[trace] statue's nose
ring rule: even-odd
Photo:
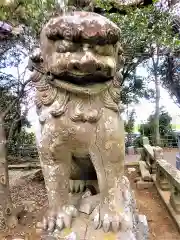
[[[70,69],[68,70],[73,70],[77,71],[84,72],[92,73],[96,71],[100,71],[102,70],[102,66],[101,65],[93,54],[92,52],[88,51],[86,51],[80,60],[76,61],[77,60],[71,60],[71,61],[68,68]]]

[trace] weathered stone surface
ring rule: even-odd
[[[80,212],[88,214],[88,215],[92,213],[92,212],[95,208],[100,202],[100,196],[98,195],[93,195],[95,196],[88,197],[81,200],[79,210]]]
[[[50,235],[45,234],[42,236],[44,236],[43,240],[47,240],[51,239],[50,236],[54,240],[68,240],[66,239],[73,240],[85,239],[89,240],[106,239],[120,240],[118,239],[125,240],[147,240],[145,235],[144,238],[138,238],[138,236],[144,236],[142,235],[147,233],[146,229],[147,227],[145,224],[145,217],[143,218],[138,215],[136,207],[136,203],[134,197],[134,193],[129,189],[130,190],[126,193],[124,209],[124,213],[126,216],[128,222],[129,220],[129,225],[124,225],[123,221],[121,226],[120,224],[120,228],[118,232],[116,233],[111,232],[107,233],[102,230],[104,229],[94,229],[93,223],[89,217],[89,216],[85,214],[80,214],[79,218],[73,219],[72,226],[71,228],[66,228],[61,231],[55,230],[53,234],[48,234]]]
[[[153,180],[154,182],[158,192],[162,200],[165,204],[172,218],[175,222],[180,232],[180,214],[177,213],[174,209],[170,201],[170,197],[171,195],[170,191],[169,193],[162,190],[159,186],[159,185],[156,180],[156,176],[154,174],[153,176]]]
[[[70,240],[86,239],[86,235],[88,220],[82,217],[78,217],[75,221],[74,220],[71,228],[66,228],[61,231],[56,230],[54,233],[54,237],[55,236],[57,240],[65,239]]]
[[[160,160],[164,158],[163,149],[161,147],[157,146],[156,147],[155,146],[153,150],[154,152],[154,156],[155,160]]]
[[[157,163],[157,172],[156,179],[159,184],[159,185],[162,190],[171,190],[170,203],[173,208],[175,212],[180,213],[180,171],[176,169],[176,168],[166,161],[164,160],[158,160]]]
[[[69,214],[65,211],[75,211],[74,207],[69,205],[63,205],[68,202],[69,183],[69,179],[78,180],[94,180],[94,175],[98,177],[101,200],[100,213],[101,223],[104,224],[104,216],[107,216],[112,222],[109,204],[113,206],[112,215],[120,215],[116,210],[121,203],[115,203],[113,195],[122,198],[122,193],[119,188],[123,181],[124,161],[125,150],[124,143],[124,125],[118,114],[120,97],[119,90],[121,78],[122,77],[119,73],[120,64],[122,59],[122,50],[119,42],[118,42],[120,31],[116,25],[108,19],[95,13],[85,12],[84,11],[67,13],[50,20],[44,27],[41,32],[40,43],[41,48],[31,56],[32,64],[34,71],[32,79],[37,91],[37,105],[41,130],[40,138],[38,144],[39,155],[42,165],[50,208],[48,222],[54,224],[57,219],[54,215],[60,216],[65,214],[68,221],[64,217],[60,217],[63,225],[67,227],[67,222],[71,222],[71,218],[74,213]],[[71,192],[79,192],[82,184],[73,181],[70,187]],[[80,41],[80,45],[75,39]],[[52,213],[54,209],[58,209],[56,211]],[[91,209],[85,209],[89,212]],[[75,174],[76,170],[79,174]]]
[[[139,161],[139,166],[142,178],[144,181],[151,181],[152,180],[151,175],[149,172],[148,168],[146,164],[147,163],[143,161]]]
[[[149,239],[148,234],[149,236],[149,231],[147,219],[145,215],[138,215],[138,219],[137,230],[137,239],[140,240],[147,240]]]
[[[136,177],[134,180],[135,183],[139,181],[142,181],[142,178],[140,177]]]
[[[21,203],[23,203],[24,209],[25,211],[29,212],[33,212],[36,208],[36,202],[35,201],[25,200]]]
[[[170,183],[165,172],[164,171],[163,172],[161,168],[157,167],[156,178],[160,188],[165,191],[166,191],[170,190],[171,186],[170,187]]]
[[[143,148],[136,148],[137,155],[138,154],[142,154],[143,150]]]
[[[161,172],[163,172],[169,180],[172,186],[173,184],[179,191],[180,189],[180,171],[178,170],[173,166],[165,160],[158,160],[157,163],[157,168],[161,170]]]
[[[16,170],[21,169],[25,170],[36,169],[41,169],[41,167],[39,163],[23,163],[25,164],[21,164],[13,165],[13,164],[8,166],[8,169],[11,170]]]
[[[124,175],[124,157],[125,153],[124,138],[124,126],[123,121],[119,116],[120,91],[122,76],[120,72],[123,60],[122,51],[119,40],[120,32],[119,27],[105,17],[91,12],[76,11],[63,14],[50,20],[42,29],[40,40],[40,47],[31,57],[32,80],[37,90],[36,102],[41,130],[37,131],[39,156],[41,162],[49,203],[49,210],[45,216],[42,229],[52,232],[51,236],[57,239],[94,239],[102,239],[102,233],[113,231],[115,236],[121,235],[121,239],[136,239],[136,214],[135,203],[128,180]],[[98,180],[100,194],[82,199],[76,198],[74,204],[69,203],[69,188],[71,193],[81,192],[87,187],[88,180]],[[99,230],[89,230],[90,222],[78,215],[78,203],[81,211],[91,214],[94,228]]]
[[[28,238],[27,237],[17,236],[8,236],[3,239],[4,240],[28,240]]]
[[[25,173],[22,178],[26,179],[30,181],[35,181],[40,182],[38,181],[43,181],[44,179],[42,171],[42,169],[37,169],[39,170],[32,170],[29,174],[29,171],[26,175]]]
[[[153,182],[141,181],[139,181],[136,183],[137,189],[141,190],[142,189],[147,189],[151,188],[154,184]]]
[[[148,144],[144,144],[144,149],[148,152],[152,159],[153,158],[154,160],[154,147],[152,147],[152,146]]]
[[[131,146],[127,148],[128,155],[134,155],[135,153],[135,151],[134,146]]]
[[[149,141],[148,137],[143,137],[143,145],[149,145]]]
[[[170,202],[172,206],[176,213],[177,212],[179,215],[180,213],[180,190],[173,186],[172,185],[170,200]]]

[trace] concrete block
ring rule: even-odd
[[[142,189],[147,189],[151,188],[154,184],[153,182],[142,181],[138,181],[136,184],[137,189],[141,190]]]
[[[139,166],[142,178],[144,181],[151,181],[152,180],[151,175],[149,172],[148,167],[146,164],[147,163],[143,161],[139,161]]]
[[[134,155],[135,153],[135,151],[134,146],[131,146],[127,148],[128,155]]]
[[[143,137],[143,145],[144,145],[148,144],[149,146],[149,141],[148,137]]]

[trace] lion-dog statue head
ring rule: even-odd
[[[118,115],[118,106],[120,99],[120,95],[121,75],[119,71],[121,67],[122,55],[122,50],[118,41],[120,32],[118,27],[112,22],[103,16],[90,12],[70,12],[52,19],[43,27],[40,38],[40,49],[36,49],[30,58],[30,66],[33,71],[32,80],[36,88],[36,102],[41,128],[41,137],[38,143],[38,148],[48,195],[49,205],[49,210],[44,222],[43,228],[52,231],[57,226],[61,229],[70,225],[72,219],[77,213],[75,206],[69,205],[68,195],[69,189],[69,180],[78,168],[80,175],[85,174],[83,179],[88,180],[88,175],[92,166],[95,171],[98,181],[100,196],[100,202],[96,207],[98,211],[97,215],[93,218],[95,229],[101,225],[105,231],[109,231],[111,224],[114,231],[119,229],[122,218],[118,209],[122,208],[122,201],[118,200],[123,194],[120,190],[120,183],[123,177],[124,157],[124,129],[123,122]],[[82,186],[76,186],[76,190],[82,189]]]

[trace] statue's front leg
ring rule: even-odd
[[[66,147],[65,144],[60,142],[59,140],[53,139],[53,141],[47,136],[42,142],[39,150],[39,154],[46,186],[48,198],[49,205],[49,209],[43,221],[43,229],[52,232],[56,227],[60,230],[65,227],[70,227],[72,218],[76,216],[77,212],[74,206],[68,205],[69,180],[71,167],[71,154]]]
[[[129,219],[130,215],[127,211],[126,204],[129,192],[129,183],[126,177],[124,177],[124,142],[123,127],[123,123],[114,121],[111,125],[109,122],[109,129],[108,126],[108,121],[103,129],[103,122],[99,127],[97,132],[96,141],[92,146],[90,150],[90,153],[92,161],[96,170],[100,192],[100,205],[96,209],[92,215],[95,229],[102,227],[105,232],[111,231],[111,229],[115,232],[123,228],[131,228],[131,219]]]

